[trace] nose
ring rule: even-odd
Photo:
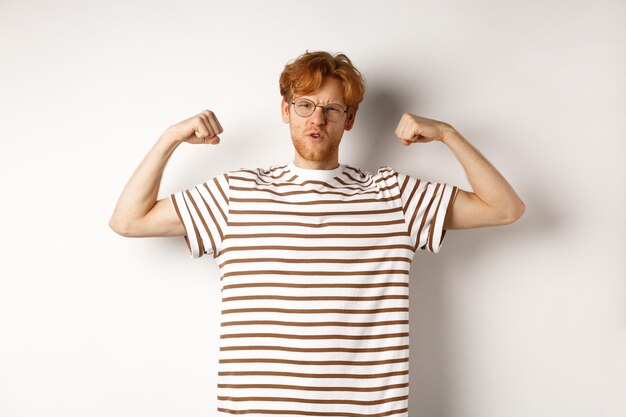
[[[313,113],[310,117],[310,121],[316,125],[321,125],[326,123],[326,121],[325,116],[323,111],[323,107],[319,106],[318,108],[317,106]]]

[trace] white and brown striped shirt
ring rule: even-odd
[[[456,186],[423,181],[398,173],[389,167],[380,167],[375,175],[344,164],[333,170],[301,169],[291,163],[262,169],[240,169],[221,174],[193,188],[171,194],[170,198],[186,230],[185,242],[193,258],[210,253],[219,265],[222,297],[217,416],[243,414],[249,417],[343,416],[350,417],[407,416],[409,385],[409,268],[417,249],[438,253],[445,235],[444,218],[458,190]]]

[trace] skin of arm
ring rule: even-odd
[[[185,231],[168,198],[156,201],[163,173],[168,160],[180,143],[164,133],[148,153],[132,175],[119,198],[109,224],[114,231],[122,236],[131,237],[166,236],[183,236]]]
[[[466,139],[454,127],[446,126],[441,142],[447,145],[462,165],[474,192],[469,192],[459,189],[452,208],[444,222],[444,229],[461,229],[509,224],[519,219],[525,211],[525,205],[509,183],[487,159]]]
[[[507,181],[487,159],[466,139],[453,127],[447,123],[414,115],[409,113],[404,113],[396,129],[396,136],[407,146],[416,143],[423,143],[433,141],[439,141],[448,146],[462,165],[473,188],[473,192],[463,190],[459,188],[455,199],[444,221],[443,229],[462,229],[509,224],[519,219],[525,211],[525,205]]]
[[[192,144],[220,144],[219,134],[223,132],[222,126],[214,113],[207,109],[166,129],[135,171],[121,194],[109,223],[110,227],[118,234],[128,237],[155,237],[184,236],[186,232],[169,197],[156,201],[163,173],[168,160],[180,143],[186,142]]]

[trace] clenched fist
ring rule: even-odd
[[[221,141],[217,135],[222,133],[223,129],[217,118],[213,112],[209,110],[205,110],[200,113],[190,118],[180,122],[167,128],[164,134],[168,136],[178,143],[187,142],[193,144],[217,144]]]
[[[439,141],[443,140],[446,130],[451,127],[447,123],[425,118],[408,113],[404,113],[401,118],[395,132],[396,136],[403,142],[403,145],[407,146],[415,142],[429,142],[434,140]]]

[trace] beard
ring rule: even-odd
[[[292,131],[292,142],[296,151],[303,159],[311,161],[325,161],[333,158],[333,155],[337,154],[341,138],[336,141],[328,137],[326,137],[322,142],[314,142],[304,136],[296,134]]]

